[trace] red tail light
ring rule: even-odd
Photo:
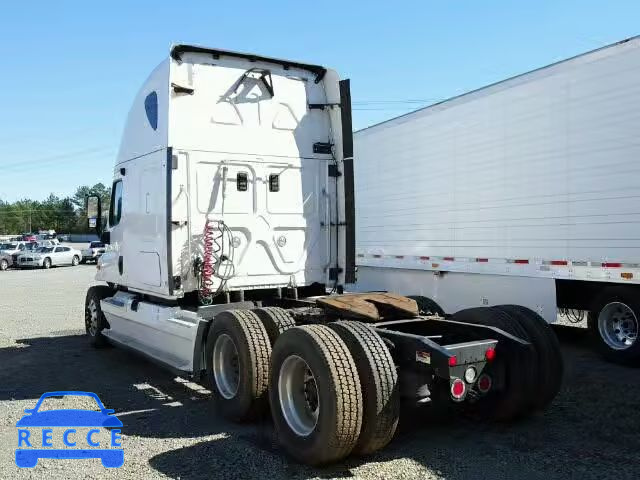
[[[485,359],[488,361],[492,361],[495,357],[495,350],[494,348],[490,348],[486,350],[485,355]]]
[[[458,400],[462,398],[464,396],[466,389],[465,382],[458,378],[452,382],[451,387],[451,394],[454,399]]]
[[[448,358],[448,365],[451,367],[453,367],[457,365],[457,358],[455,355]]]

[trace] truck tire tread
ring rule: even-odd
[[[279,337],[274,346],[270,392],[271,408],[277,433],[283,446],[288,453],[298,460],[311,465],[318,465],[336,461],[349,455],[357,443],[362,423],[363,408],[360,381],[355,363],[346,345],[336,332],[326,326],[316,324],[295,327],[287,330]],[[292,432],[282,415],[278,391],[279,366],[291,354],[299,355],[309,364],[313,372],[313,364],[321,366],[322,375],[316,378],[322,400],[316,428],[306,437],[301,437]],[[323,402],[329,401],[335,414],[329,417],[323,414]]]
[[[223,416],[231,420],[239,422],[253,420],[265,412],[267,405],[267,394],[269,382],[269,369],[271,354],[271,345],[266,331],[262,323],[255,313],[248,310],[230,310],[219,313],[215,318],[207,336],[206,349],[206,366],[207,374],[216,404]],[[212,362],[213,350],[216,339],[221,333],[225,333],[231,337],[238,351],[240,377],[237,395],[231,399],[225,399],[218,392],[213,371]]]
[[[398,385],[398,377],[395,365],[386,345],[377,333],[370,327],[360,322],[352,321],[340,321],[327,325],[337,332],[348,347],[355,362],[362,388],[363,408],[363,416],[361,432],[353,452],[360,454],[369,454],[384,447],[392,440],[398,424],[400,405]]]
[[[415,300],[418,305],[420,315],[437,315],[443,317],[445,316],[445,312],[435,301],[430,298],[423,296],[416,295],[406,296],[409,298]]]
[[[87,291],[85,301],[85,328],[91,345],[97,348],[103,347],[108,345],[107,339],[100,332],[104,329],[109,327],[108,323],[101,309],[100,300],[113,296],[114,292],[112,289],[107,286],[101,285],[91,286]],[[89,333],[89,327],[90,317],[89,304],[92,299],[94,299],[96,303],[96,307],[98,315],[98,334],[92,337]]]
[[[271,344],[273,346],[278,336],[288,329],[296,326],[295,320],[293,318],[285,309],[277,307],[264,307],[251,310],[258,316],[266,330]]]
[[[533,344],[536,351],[539,366],[537,383],[539,387],[534,398],[534,410],[542,410],[548,406],[556,396],[561,388],[564,371],[564,365],[560,345],[556,335],[546,321],[535,312],[523,306],[517,305],[500,305],[499,308],[511,315],[527,332],[529,341]]]

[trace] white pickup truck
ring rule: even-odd
[[[106,251],[106,246],[103,242],[99,241],[91,241],[88,248],[81,250],[82,256],[81,263],[85,263],[89,261],[97,262],[100,257]]]

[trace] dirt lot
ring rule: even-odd
[[[203,388],[174,377],[138,357],[116,348],[97,350],[89,347],[83,335],[83,304],[86,287],[92,280],[95,267],[86,265],[48,270],[0,272],[0,479],[8,478],[243,478],[355,478],[536,479],[566,478],[587,479],[616,479],[637,478],[640,467],[640,447],[639,370],[605,364],[589,350],[583,329],[560,330],[566,363],[565,387],[548,412],[515,425],[474,424],[464,419],[441,425],[404,418],[405,426],[391,445],[374,457],[357,458],[323,469],[313,469],[291,462],[281,453],[268,420],[256,425],[233,425],[217,418]],[[55,390],[93,390],[123,421],[125,464],[121,469],[104,469],[98,460],[41,460],[35,469],[18,469],[13,463],[18,434],[15,425],[25,408],[32,408],[42,393]]]

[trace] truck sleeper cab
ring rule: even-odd
[[[343,294],[343,284],[355,282],[355,252],[350,83],[325,67],[179,44],[151,75],[136,98],[130,113],[115,169],[108,225],[102,236],[109,247],[98,260],[96,277],[109,285],[90,287],[85,302],[85,328],[93,346],[112,343],[135,350],[182,376],[208,381],[218,412],[231,420],[246,420],[262,415],[269,406],[284,450],[303,463],[322,464],[342,459],[352,452],[371,453],[385,446],[393,438],[400,413],[400,399],[424,406],[443,405],[456,409],[470,409],[484,417],[508,419],[546,407],[558,391],[562,367],[552,332],[534,312],[510,308],[478,309],[447,319],[420,310],[418,300],[385,293]],[[99,199],[92,199],[98,204],[97,224],[102,217]]]

